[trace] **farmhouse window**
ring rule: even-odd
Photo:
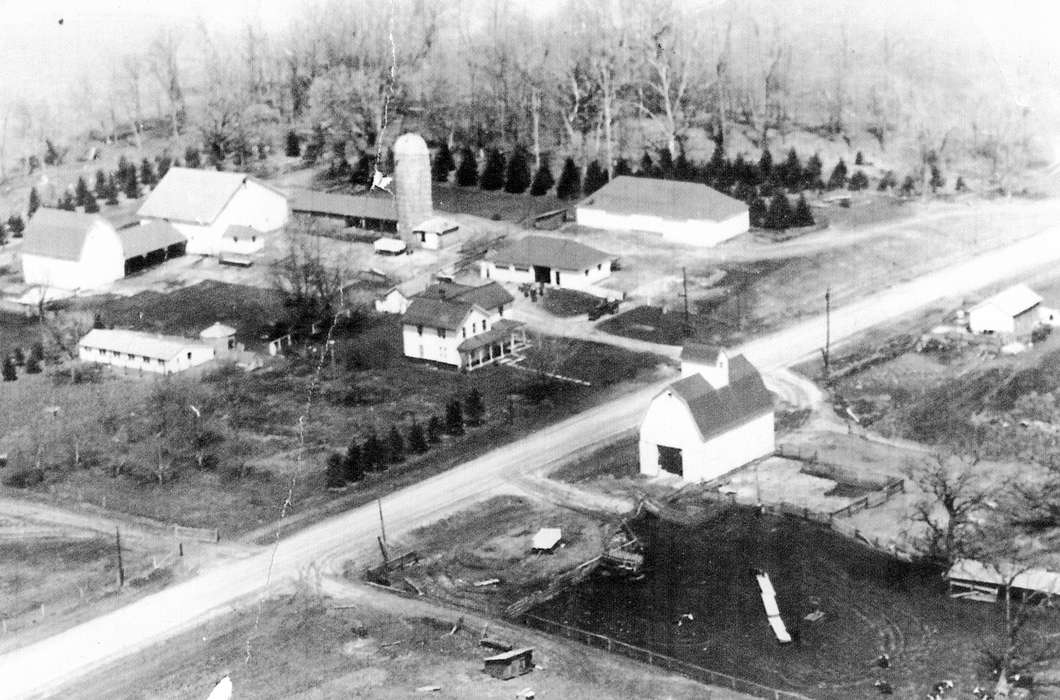
[[[418,336],[422,336],[423,332],[423,326],[421,325],[416,326]]]
[[[437,329],[437,334],[439,338],[444,339],[446,338],[446,330],[441,328]]]
[[[478,333],[477,332],[477,322],[473,322],[472,327],[472,334]]]
[[[468,337],[467,336],[467,331],[466,327],[462,327],[461,331],[462,335],[461,337],[464,338]]]
[[[602,270],[602,263],[601,263],[597,265],[597,270],[600,271]]]
[[[192,353],[191,352],[187,352],[187,358],[189,361],[192,357]]]
[[[589,271],[587,268],[584,272],[585,276],[587,276],[589,275]]]

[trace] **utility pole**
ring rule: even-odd
[[[826,316],[826,330],[825,347],[823,352],[824,368],[824,375],[827,384],[830,377],[830,287],[828,287],[825,294]]]
[[[684,332],[686,336],[691,335],[691,330],[689,310],[689,302],[687,286],[687,277],[686,268],[682,266],[683,295],[684,304]]]
[[[387,539],[386,537],[381,498],[377,500],[380,521],[381,537],[381,543],[386,544]]]
[[[125,575],[123,565],[121,544],[120,537],[120,530],[116,525],[116,545],[118,569],[118,582],[119,588],[124,586]]]

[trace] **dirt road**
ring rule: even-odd
[[[273,583],[290,579],[314,561],[324,569],[343,558],[363,559],[372,552],[379,526],[375,505],[359,508],[308,528],[247,559],[225,565],[50,638],[0,657],[0,698],[36,697],[53,693],[88,670],[165,639],[196,624],[266,594]],[[462,508],[501,489],[508,476],[523,473],[635,425],[657,387],[649,387],[586,412],[382,499],[388,535],[407,531]],[[1059,231],[1054,228],[977,258],[891,288],[832,312],[832,338],[837,341],[898,315],[908,313],[939,298],[967,292],[1046,265],[1060,259]],[[815,318],[748,343],[738,349],[763,370],[787,366],[816,353],[824,338],[824,318]]]

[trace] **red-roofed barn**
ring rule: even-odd
[[[655,476],[664,470],[689,481],[705,481],[717,478],[750,462],[773,453],[775,448],[773,397],[766,388],[757,369],[741,355],[730,358],[719,349],[697,344],[687,344],[682,351],[682,379],[671,384],[653,399],[641,424],[639,449],[641,473]]]

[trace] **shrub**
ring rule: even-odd
[[[343,457],[338,453],[331,453],[327,459],[325,469],[325,486],[329,489],[340,489],[344,487],[345,483],[343,463]]]
[[[460,400],[452,400],[446,405],[445,428],[445,432],[450,435],[456,436],[460,436],[464,434],[464,423]]]
[[[800,227],[812,226],[816,223],[811,209],[803,194],[800,195],[796,205],[793,216],[793,226]]]
[[[587,168],[584,183],[584,194],[589,195],[603,187],[608,181],[608,177],[606,171],[602,168],[597,160],[592,160]]]
[[[504,186],[505,158],[498,149],[491,149],[488,154],[486,164],[480,178],[479,184],[481,189],[487,191],[494,191],[502,189]]]
[[[573,158],[568,157],[565,161],[557,187],[556,194],[561,199],[568,200],[576,198],[581,193],[581,177],[578,168],[574,162]]]
[[[530,169],[525,149],[517,144],[506,166],[504,191],[512,194],[522,194],[529,188],[531,181]]]
[[[833,170],[831,175],[827,183],[827,189],[831,190],[844,188],[847,183],[847,166],[841,157]]]
[[[480,391],[476,388],[472,388],[466,397],[464,403],[464,414],[469,425],[477,426],[483,422],[485,414],[485,407],[484,400]]]
[[[542,158],[540,166],[534,176],[530,189],[531,196],[541,196],[546,194],[554,186],[555,182],[554,178],[551,172],[550,165],[548,158]]]
[[[429,447],[424,430],[421,424],[414,421],[408,432],[408,444],[409,450],[415,454],[422,454],[428,451]]]
[[[392,464],[396,464],[405,460],[405,445],[404,440],[396,425],[392,425],[388,434],[387,441],[387,461]]]
[[[285,155],[288,157],[299,157],[301,154],[301,147],[300,140],[296,132],[292,129],[287,132],[285,140]]]
[[[460,164],[456,174],[456,181],[459,186],[466,187],[472,187],[478,184],[478,176],[477,163],[473,151],[469,148],[465,147],[462,151]]]
[[[443,142],[440,147],[435,157],[431,163],[432,177],[434,181],[444,183],[448,181],[450,173],[456,169],[455,159],[447,142]]]

